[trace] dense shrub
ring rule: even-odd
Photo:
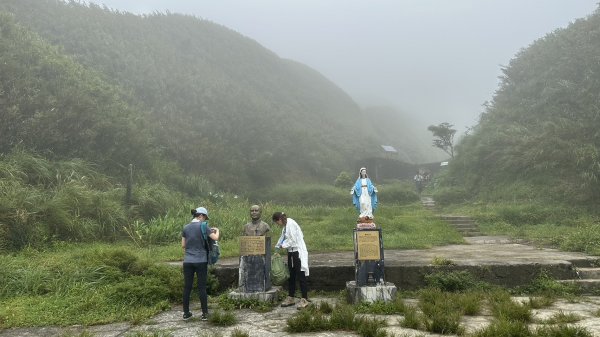
[[[486,284],[475,279],[473,275],[467,271],[455,271],[453,272],[441,272],[429,274],[425,276],[425,281],[429,287],[436,288],[444,291],[453,292],[477,289],[486,288]]]
[[[387,204],[398,204],[402,205],[411,203],[415,202],[419,200],[419,196],[416,192],[412,184],[404,183],[394,183],[396,184],[382,185],[378,187],[378,197],[381,202]]]
[[[434,190],[432,194],[436,202],[436,204],[440,205],[459,204],[463,203],[469,199],[469,195],[467,191],[463,188],[459,187],[439,187]]]
[[[334,182],[334,186],[339,188],[350,189],[353,185],[354,181],[353,180],[348,172],[342,171],[335,180]]]

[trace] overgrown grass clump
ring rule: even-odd
[[[68,325],[80,324],[89,325],[125,320],[139,322],[163,310],[170,308],[171,303],[180,301],[182,290],[181,272],[179,268],[158,264],[147,255],[134,252],[125,247],[95,244],[87,246],[73,245],[43,252],[29,248],[14,256],[0,255],[0,298],[4,304],[0,309],[0,326],[4,328],[21,326]]]
[[[0,156],[0,251],[15,251],[28,246],[43,248],[57,241],[84,242],[117,240],[125,236],[123,229],[130,222],[145,222],[183,204],[185,200],[181,194],[168,189],[165,185],[152,183],[138,183],[133,187],[130,199],[125,201],[126,195],[125,181],[119,181],[100,172],[95,166],[82,160],[60,161],[51,161],[16,148],[12,153]]]
[[[343,330],[348,331],[355,331],[362,336],[382,337],[387,336],[386,332],[380,328],[386,327],[385,320],[380,319],[357,316],[352,306],[346,305],[337,305],[331,310],[321,310],[321,305],[316,305],[303,310],[293,316],[287,320],[287,331],[295,333]]]
[[[468,215],[475,219],[483,232],[489,235],[507,235],[515,238],[528,240],[542,246],[551,246],[567,251],[584,252],[593,255],[600,255],[600,214],[596,211],[592,212],[586,208],[562,204],[557,202],[541,203],[533,201],[525,201],[518,200],[513,202],[479,202],[471,204],[463,204],[445,207],[445,212]]]

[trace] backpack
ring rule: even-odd
[[[201,225],[202,235],[206,245],[207,245],[207,257],[209,265],[215,264],[218,260],[220,256],[220,248],[218,242],[214,240],[207,235],[208,225],[205,220]]]
[[[289,276],[289,269],[285,264],[282,257],[276,252],[271,258],[271,269],[270,273],[272,284],[278,286],[282,286],[288,280]]]

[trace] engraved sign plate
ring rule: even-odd
[[[265,236],[240,236],[240,256],[259,255],[265,255]]]
[[[358,260],[380,260],[380,256],[379,231],[371,231],[366,230],[362,231],[357,231]]]

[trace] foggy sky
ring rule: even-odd
[[[360,106],[379,105],[391,105],[420,118],[427,124],[452,123],[460,130],[476,124],[484,102],[491,100],[501,74],[501,66],[506,66],[519,50],[558,28],[566,27],[569,23],[592,14],[597,7],[597,0],[253,0],[91,0],[112,8],[135,13],[169,12],[190,14],[225,26],[255,40],[281,57],[304,63],[320,72],[347,92]]]

